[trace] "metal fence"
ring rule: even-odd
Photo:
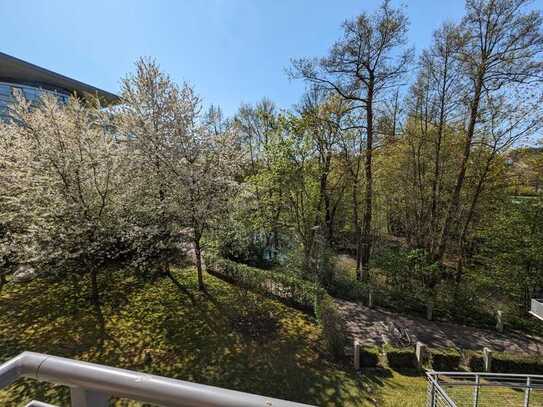
[[[149,403],[160,406],[193,407],[197,406],[254,407],[308,407],[307,405],[251,394],[136,372],[36,353],[26,352],[0,365],[0,389],[9,385],[21,377],[25,377],[56,384],[65,385],[71,387],[71,407],[108,407],[110,397],[114,396]],[[56,407],[39,401],[31,401],[26,407]]]
[[[428,388],[427,407],[498,407],[502,406],[515,407],[528,407],[543,406],[543,376],[537,375],[458,372],[427,372]]]

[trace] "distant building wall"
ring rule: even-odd
[[[15,100],[15,94],[20,91],[28,101],[35,105],[39,102],[41,96],[46,92],[55,96],[56,96],[61,103],[66,103],[69,97],[69,93],[61,89],[44,88],[38,85],[34,86],[12,82],[0,81],[0,120],[6,120],[9,116],[9,107]]]

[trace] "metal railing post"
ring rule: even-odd
[[[79,387],[71,387],[71,407],[108,407],[109,403],[109,396],[104,393],[89,390]]]
[[[476,374],[475,381],[475,386],[473,398],[473,407],[478,407],[479,396],[480,384],[480,378],[479,374]]]
[[[433,380],[430,380],[429,383],[430,387],[429,390],[428,407],[435,407],[435,385]]]
[[[526,382],[526,387],[524,397],[524,407],[529,407],[530,401],[531,383],[531,378],[532,377],[528,376]]]

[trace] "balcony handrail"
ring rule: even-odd
[[[482,377],[493,377],[504,378],[508,377],[525,378],[529,376],[533,378],[538,379],[543,381],[543,375],[529,374],[515,374],[503,373],[481,372],[463,372],[453,371],[449,372],[443,371],[431,371],[431,370],[426,373],[435,376],[455,376],[462,377],[460,376],[471,377],[477,376]]]
[[[106,400],[111,396],[121,397],[168,407],[224,406],[249,407],[308,407],[308,405],[205,385],[96,364],[31,352],[24,352],[0,366],[0,389],[9,385],[21,377],[25,377],[57,384],[69,386],[72,388],[72,405],[75,388],[79,400]],[[83,402],[79,401],[79,405],[99,406],[108,405],[104,402]]]

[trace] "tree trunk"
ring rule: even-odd
[[[352,191],[353,211],[353,230],[355,235],[356,269],[356,274],[358,279],[360,279],[361,259],[362,244],[361,233],[361,229],[359,224],[359,220],[358,191],[358,180],[355,180]]]
[[[94,309],[96,318],[102,334],[105,333],[105,322],[102,311],[101,306],[100,300],[100,296],[97,279],[98,272],[95,267],[91,267],[91,286],[90,301]]]
[[[460,195],[464,184],[467,166],[471,151],[471,145],[474,134],[482,91],[483,81],[484,75],[480,73],[476,84],[474,96],[470,109],[470,116],[462,160],[451,200],[441,234],[439,245],[435,257],[435,261],[442,261],[450,238],[450,228],[459,206],[460,202]]]
[[[479,198],[484,188],[486,179],[489,172],[491,164],[495,156],[496,150],[494,149],[487,161],[484,169],[478,182],[467,213],[466,220],[463,225],[459,239],[459,243],[460,253],[457,267],[456,278],[459,282],[462,277],[464,261],[465,247],[467,237],[467,233],[475,212]]]
[[[198,278],[198,286],[199,290],[204,291],[205,291],[205,287],[203,279],[202,265],[201,252],[201,247],[200,245],[201,237],[200,233],[195,232],[194,237],[194,245],[196,265]]]
[[[439,181],[441,173],[440,163],[441,159],[441,148],[444,130],[445,118],[445,102],[446,96],[445,96],[447,80],[448,64],[448,57],[445,58],[444,65],[443,82],[442,84],[440,100],[440,108],[437,139],[435,147],[434,164],[434,176],[432,180],[432,196],[429,240],[429,251],[433,254],[435,247],[438,206],[437,202],[439,194]]]
[[[360,274],[360,280],[366,280],[369,276],[369,264],[372,245],[372,238],[371,234],[372,220],[373,188],[372,168],[373,144],[373,81],[370,73],[370,81],[368,87],[366,110],[367,122],[367,138],[365,164],[365,208],[363,220],[362,237],[362,246]]]

